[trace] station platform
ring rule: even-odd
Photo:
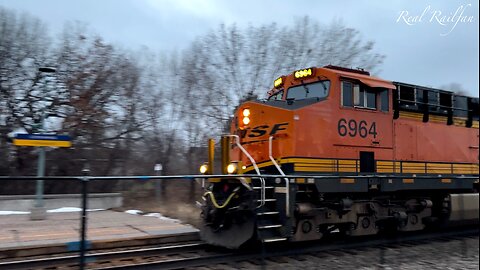
[[[174,220],[159,218],[159,214],[147,215],[132,214],[107,210],[88,212],[87,234],[88,246],[93,249],[110,248],[140,245],[152,245],[180,241],[192,241],[198,239],[198,230],[192,226],[180,223]],[[30,220],[30,215],[26,214],[18,215],[0,215],[0,259],[16,257],[40,255],[66,252],[78,250],[80,235],[80,212],[65,212],[61,213],[47,213],[46,220],[34,221]]]

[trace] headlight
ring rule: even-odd
[[[205,174],[208,170],[208,165],[206,164],[204,164],[200,166],[199,170],[201,174]]]
[[[247,125],[251,122],[250,119],[251,112],[250,109],[246,108],[244,110],[243,108],[241,115],[242,123],[243,125]]]
[[[233,174],[237,172],[237,164],[233,163],[230,163],[227,167],[227,173],[229,174]]]

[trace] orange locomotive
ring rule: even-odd
[[[223,177],[209,178],[204,199],[202,216],[206,222],[201,234],[208,242],[236,248],[251,239],[258,239],[267,242],[287,240],[296,241],[320,239],[323,235],[337,231],[355,235],[375,234],[381,229],[393,227],[401,231],[420,230],[431,224],[478,222],[479,126],[479,99],[459,95],[446,91],[384,80],[370,76],[368,72],[331,66],[320,68],[306,68],[276,79],[267,101],[248,101],[239,106],[231,125],[231,134],[222,137],[222,171],[227,174],[245,175],[250,177]],[[213,157],[203,171],[213,173]]]

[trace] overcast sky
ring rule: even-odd
[[[378,75],[384,79],[437,87],[455,82],[460,84],[472,95],[478,96],[479,76],[479,22],[478,1],[468,0],[422,1],[324,1],[272,0],[80,0],[0,0],[0,6],[33,15],[46,22],[53,36],[59,33],[65,22],[77,20],[87,23],[91,30],[99,34],[107,41],[135,50],[144,45],[155,51],[169,51],[186,47],[195,37],[216,28],[220,23],[235,23],[240,26],[265,24],[275,22],[281,25],[293,24],[293,19],[307,15],[321,23],[329,24],[333,19],[342,19],[347,26],[358,29],[364,38],[376,42],[376,51],[386,55],[386,59]]]

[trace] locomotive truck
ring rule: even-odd
[[[376,234],[381,230],[416,231],[431,227],[479,222],[479,99],[432,88],[380,79],[361,69],[352,69],[328,65],[302,69],[276,79],[267,99],[244,102],[238,106],[231,122],[230,134],[221,136],[221,174],[204,178],[204,193],[201,204],[203,224],[201,230],[202,238],[212,244],[233,248],[237,248],[251,241],[275,242],[316,240],[334,232],[355,236]],[[214,141],[209,140],[209,161],[199,168],[206,175],[214,173],[213,163]]]

